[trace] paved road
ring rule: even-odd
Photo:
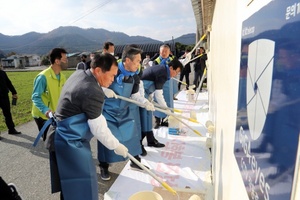
[[[31,146],[38,132],[37,126],[34,121],[16,127],[16,129],[24,134],[19,135],[9,135],[5,132],[2,131],[0,143],[0,176],[7,182],[12,182],[16,184],[24,200],[56,200],[60,199],[58,194],[51,194],[50,185],[50,173],[49,168],[48,151],[44,148],[42,140],[36,147]],[[97,167],[99,194],[99,200],[104,200],[103,195],[108,190],[127,162],[119,162],[121,163],[113,164],[110,168],[112,179],[109,181],[104,181],[100,179],[100,172],[99,167]],[[96,158],[96,141],[93,137],[91,143],[95,165],[99,164]]]

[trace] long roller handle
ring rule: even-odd
[[[189,53],[187,53],[186,57],[182,62],[184,66],[188,63],[190,62],[192,54],[201,43],[204,39],[206,36],[206,32],[200,39],[194,47]]]
[[[196,91],[196,93],[195,104],[194,105],[196,104],[200,91],[200,89],[203,83],[207,73],[207,69],[205,68],[202,76],[200,82]]]
[[[174,195],[178,194],[177,193],[174,189],[165,182],[151,171],[143,165],[129,153],[126,155],[137,165],[145,171],[156,180],[166,189]]]
[[[172,78],[172,79],[185,85],[187,85],[187,83],[179,80],[173,77]]]
[[[155,107],[155,110],[159,111],[166,114],[167,115],[175,116],[176,117],[185,119],[195,123],[200,123],[196,120],[191,118],[188,118],[183,116],[177,115],[171,112],[170,111]],[[116,95],[117,97],[118,98],[123,100],[126,101],[133,103],[143,108],[145,108],[145,105],[139,102],[129,98],[118,95]]]
[[[182,113],[182,110],[173,108],[165,107],[162,106],[155,102],[151,102],[155,105],[154,106],[164,109],[165,109],[176,112],[181,113]]]

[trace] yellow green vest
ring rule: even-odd
[[[155,60],[159,65],[161,61],[160,58],[160,57],[157,57]],[[170,58],[170,62],[171,61],[176,57],[173,55],[168,57]]]
[[[44,75],[46,79],[47,86],[46,87],[46,91],[42,94],[41,98],[43,102],[46,106],[50,108],[50,110],[55,111],[57,107],[58,102],[62,88],[66,81],[66,78],[64,74],[60,73],[60,80],[58,80],[51,66],[49,68],[38,74],[40,75]],[[32,107],[32,115],[35,119],[40,117],[44,119],[47,119],[44,112],[43,114],[34,104]]]

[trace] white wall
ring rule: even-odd
[[[213,165],[214,195],[216,200],[247,200],[248,198],[233,151],[234,147],[235,130],[237,106],[239,73],[240,47],[241,41],[241,33],[242,21],[247,18],[250,14],[271,0],[256,0],[248,7],[249,0],[217,0],[214,12],[212,26],[212,30],[210,34],[210,51],[208,54],[208,81],[209,93],[210,115],[211,120],[215,123],[216,132],[213,138]]]

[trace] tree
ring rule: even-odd
[[[16,52],[11,52],[7,54],[7,57],[14,55],[18,55],[17,54]]]
[[[44,55],[43,57],[42,55],[41,61],[41,65],[50,65],[50,62],[49,57]]]

